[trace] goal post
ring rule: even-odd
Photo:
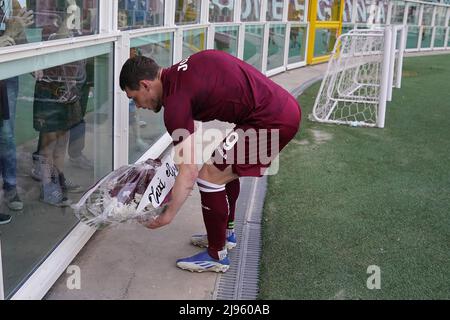
[[[354,30],[340,36],[337,40],[329,61],[326,73],[316,99],[312,114],[312,120],[328,123],[345,124],[355,126],[384,127],[386,103],[391,94],[392,85],[399,85],[398,81],[401,76],[402,44],[397,52],[396,48],[398,28],[394,26],[388,26],[385,28]],[[394,74],[397,78],[394,84]]]
[[[406,47],[406,41],[407,33],[406,26],[402,25],[396,25],[392,27],[392,44],[391,57],[390,62],[391,66],[389,78],[389,88],[388,101],[392,101],[392,89],[401,87],[402,72],[403,64],[403,58]]]

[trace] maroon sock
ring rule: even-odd
[[[228,197],[230,210],[228,218],[227,228],[230,229],[234,229],[235,212],[237,199],[238,199],[240,191],[240,182],[239,178],[236,179],[226,184],[226,192]]]
[[[225,236],[228,218],[229,208],[227,194],[224,186],[212,184],[199,179],[198,183],[200,191],[203,217],[206,228],[208,240],[208,254],[215,259],[219,259],[219,251],[224,250],[226,236]]]

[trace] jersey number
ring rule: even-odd
[[[180,62],[177,70],[178,71],[183,70],[181,71],[186,71],[188,68],[187,62],[188,62],[189,57],[185,59]]]
[[[231,150],[238,141],[239,137],[237,133],[235,132],[231,133],[226,139],[225,143],[223,144],[223,148],[226,152],[227,151]]]

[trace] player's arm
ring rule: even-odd
[[[174,160],[178,167],[179,171],[172,189],[172,199],[166,211],[147,224],[146,226],[151,229],[155,229],[168,224],[172,221],[183,204],[191,193],[196,182],[198,174],[198,170],[195,159],[195,152],[194,148],[195,144],[193,133],[189,137],[175,147],[175,155]]]

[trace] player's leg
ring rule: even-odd
[[[226,185],[228,181],[224,181],[223,178],[219,178],[219,176],[228,177],[232,177],[232,173],[223,172],[211,165],[205,165],[199,173],[198,184],[200,192],[203,217],[207,233],[208,243],[208,253],[213,257],[218,259],[220,251],[224,250],[226,238],[226,231],[230,209],[229,199],[226,190]]]
[[[201,203],[204,222],[207,232],[208,250],[187,258],[177,260],[177,266],[183,269],[200,272],[206,271],[225,272],[229,267],[229,261],[227,257],[227,250],[225,246],[226,233],[229,211],[229,202],[226,190],[226,184],[238,177],[232,172],[231,167],[222,171],[211,164],[205,164],[199,172],[198,181],[198,185],[201,197]]]
[[[236,209],[236,204],[239,196],[240,190],[240,182],[239,178],[231,181],[226,184],[226,191],[229,202],[229,214],[227,223],[226,236],[226,245],[228,250],[234,248],[237,244],[235,233],[234,225]]]
[[[235,224],[235,219],[236,203],[239,195],[240,189],[240,182],[238,178],[226,184],[225,186],[228,199],[229,207],[229,211],[227,224],[226,233],[225,247],[229,250],[233,249],[237,244],[237,239],[234,228]],[[196,246],[201,247],[208,247],[208,239],[207,234],[195,234],[191,236],[191,243]]]
[[[227,221],[226,236],[225,245],[228,250],[233,249],[237,244],[236,237],[234,231],[234,224],[236,207],[236,203],[239,195],[240,189],[240,182],[238,177],[235,179],[225,184],[225,188],[228,200],[229,208],[229,212]],[[201,247],[208,247],[208,239],[207,234],[195,234],[191,236],[191,243],[196,246]],[[229,167],[227,175],[232,173]]]
[[[207,232],[208,250],[188,258],[178,260],[177,265],[181,268],[193,271],[226,271],[229,266],[225,244],[227,235],[226,233],[231,206],[235,209],[235,205],[239,194],[238,183],[238,176],[261,176],[269,166],[274,157],[281,151],[294,136],[298,129],[300,121],[300,114],[296,101],[289,103],[280,117],[280,129],[270,130],[269,136],[264,136],[265,131],[250,126],[244,127],[237,127],[222,143],[214,153],[210,162],[203,166],[199,174],[198,184],[201,196],[203,216]],[[261,158],[261,146],[265,149],[267,157]],[[227,193],[227,184],[229,184]]]

